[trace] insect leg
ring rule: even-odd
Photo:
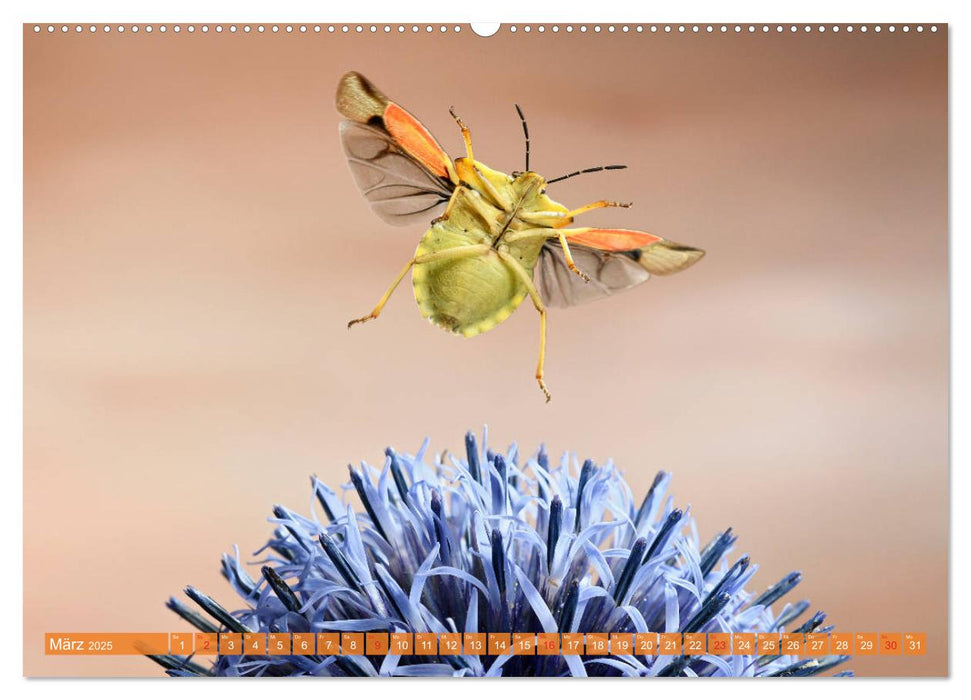
[[[478,179],[481,190],[485,192],[502,210],[508,212],[513,209],[512,203],[485,177],[478,166],[473,163],[472,168]]]
[[[455,205],[456,197],[453,195],[448,201],[444,210],[441,215],[435,218],[430,222],[433,227],[436,224],[447,220],[449,217]],[[468,187],[464,183],[460,182],[455,188]]]
[[[600,200],[565,213],[561,222],[557,223],[556,226],[560,227],[568,225],[572,220],[575,217],[586,212],[602,208],[613,207],[629,208],[633,204],[630,202],[621,202],[604,200]]]
[[[540,344],[536,375],[537,381],[546,398],[547,403],[552,399],[544,380],[544,373],[546,342],[547,312],[539,293],[527,272],[519,262],[502,247],[496,250],[500,257],[506,264],[522,281],[540,316]]]
[[[386,304],[397,287],[416,261],[413,257],[402,270],[371,312],[366,316],[349,321],[347,325],[348,329],[356,324],[365,322],[378,317]]]
[[[449,112],[460,128],[466,148],[468,159],[474,162],[473,152],[471,138],[471,132],[467,125],[463,121],[455,112],[453,107],[450,107]]]
[[[491,249],[491,245],[481,244],[474,244],[451,248],[421,255],[414,258],[413,263],[417,265],[449,259],[457,259],[467,257],[475,257],[487,254]]]
[[[588,284],[590,280],[590,277],[576,266],[565,234],[561,231],[557,229],[557,234],[569,269],[576,274]]]
[[[348,329],[358,323],[362,323],[378,317],[393,293],[410,269],[415,265],[441,260],[484,255],[490,251],[491,247],[487,245],[471,245],[452,248],[414,257],[407,264],[381,298],[375,308],[366,316],[348,322]]]
[[[570,270],[579,276],[586,282],[590,281],[589,276],[578,268],[575,263],[571,252],[565,231],[560,229],[540,228],[534,229],[526,229],[506,234],[505,239],[508,243],[525,239],[534,238],[558,238],[560,244],[563,250],[565,259]]]

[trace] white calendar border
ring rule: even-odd
[[[961,186],[968,181],[969,137],[953,118],[968,114],[971,26],[958,2],[885,0],[878,5],[836,0],[783,4],[763,0],[653,4],[599,0],[593,3],[542,0],[478,2],[433,0],[406,3],[381,0],[340,4],[289,0],[220,2],[179,1],[130,3],[116,0],[7,3],[0,38],[2,87],[3,149],[0,153],[3,180],[1,212],[4,218],[0,306],[6,331],[0,350],[3,354],[0,410],[5,480],[0,493],[8,550],[1,582],[8,627],[12,627],[22,600],[22,358],[22,22],[107,21],[117,22],[212,21],[444,22],[571,23],[697,22],[846,23],[951,23],[951,190],[952,358],[971,357],[969,244],[960,224],[968,222],[968,203]],[[22,679],[21,632],[3,635],[0,682],[18,696],[63,699],[66,695],[110,697],[136,693],[146,700],[172,697],[210,697],[215,690],[209,683],[135,679],[30,681]],[[860,693],[857,682],[876,683],[882,692],[923,692],[916,684],[934,683],[929,692],[945,696],[968,695],[968,643],[953,634],[949,647],[951,680],[823,680],[787,681],[784,689],[768,680],[746,684],[744,692],[758,696],[783,692],[797,699],[823,692],[834,697]],[[952,365],[952,446],[951,503],[962,505],[969,500],[969,394],[969,373],[967,360]],[[517,682],[522,693],[547,692],[538,683],[556,683],[555,692],[574,697],[592,692],[644,693],[646,687],[633,682],[504,680],[489,682],[462,682],[463,699],[490,698],[502,686]],[[329,680],[336,685],[311,689],[305,685],[267,689],[265,682],[235,681],[231,692],[238,697],[266,699],[268,693],[376,693],[374,684]],[[951,590],[968,588],[969,507],[952,508]],[[406,696],[457,691],[458,684],[416,679],[397,683],[392,691]],[[951,629],[970,628],[967,596],[950,596]],[[725,689],[681,680],[678,688],[652,685],[652,691],[702,696]],[[960,551],[953,546],[956,540],[963,543]]]

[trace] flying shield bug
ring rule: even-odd
[[[389,99],[361,74],[351,71],[342,77],[337,88],[336,107],[344,119],[340,125],[341,139],[354,179],[375,213],[388,223],[399,225],[432,220],[413,255],[369,315],[348,322],[348,327],[377,317],[400,282],[412,270],[414,294],[422,316],[446,330],[467,337],[488,331],[510,316],[528,295],[540,316],[540,343],[536,378],[548,402],[551,397],[544,381],[547,306],[569,306],[610,295],[645,282],[652,275],[669,275],[687,268],[704,256],[704,251],[637,230],[569,227],[577,216],[603,207],[628,207],[629,203],[601,200],[572,210],[546,196],[547,185],[587,172],[624,168],[620,166],[598,166],[548,180],[529,169],[529,134],[526,122],[517,104],[526,140],[526,170],[512,175],[492,169],[475,159],[469,127],[450,110],[462,133],[467,155],[452,160],[428,130],[410,113]]]

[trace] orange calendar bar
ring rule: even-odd
[[[364,637],[363,633],[350,633],[346,632],[341,634],[341,655],[362,655],[364,652]]]
[[[537,655],[560,655],[560,635],[555,633],[537,633],[536,650]]]
[[[195,654],[203,656],[210,655],[216,655],[218,651],[218,633],[206,633],[198,632],[194,634]]]
[[[631,655],[633,652],[633,633],[613,633],[609,634],[610,652],[613,655]]]
[[[733,646],[732,653],[735,655],[754,655],[756,647],[756,635],[753,633],[732,633],[732,642]]]
[[[290,655],[291,651],[291,635],[288,633],[269,633],[268,638],[268,651],[269,655]]]
[[[488,635],[488,644],[489,654],[493,656],[507,655],[511,653],[511,635],[504,633],[490,633]]]
[[[478,655],[476,656],[486,655],[487,651],[487,639],[485,633],[466,633],[464,636],[464,647],[466,655]]]
[[[315,654],[315,635],[311,633],[292,633],[292,653],[299,656]]]
[[[194,653],[194,636],[190,633],[172,633],[170,636],[170,649],[169,653],[177,655],[190,655]]]
[[[760,655],[776,655],[780,653],[780,637],[779,633],[756,633],[757,653]]]
[[[732,635],[728,633],[710,633],[708,636],[708,650],[710,654],[721,656],[731,655],[732,651]]]
[[[340,640],[339,633],[319,633],[316,635],[317,649],[317,653],[321,655],[330,655],[339,654],[340,646]]]
[[[391,634],[390,641],[390,654],[401,656],[413,655],[414,642],[412,633],[404,633],[396,632]]]
[[[171,633],[46,633],[44,641],[46,655],[132,655],[161,654],[212,656],[317,655],[422,656],[449,655],[484,656],[524,655],[565,656],[624,656],[631,655],[654,656],[698,655],[735,656],[790,656],[823,657],[831,654],[869,656],[875,655],[918,656],[927,654],[927,634],[922,632],[738,633],[449,633],[356,632],[334,633],[268,633],[264,632],[230,633],[175,632]]]
[[[783,655],[798,655],[803,654],[804,638],[802,633],[781,633],[780,650]]]
[[[450,655],[460,655],[462,652],[462,635],[459,633],[446,633],[439,635],[439,653]]]
[[[438,639],[436,634],[432,633],[416,633],[414,636],[414,655],[436,655],[438,652]]]
[[[829,654],[829,635],[822,633],[807,633],[805,636],[805,649],[804,653],[809,656],[824,656]]]
[[[243,633],[243,642],[244,654],[249,655],[266,655],[267,651],[267,633]]]
[[[830,643],[831,653],[841,655],[852,654],[854,647],[854,635],[851,633],[840,633],[834,632],[830,634]]]
[[[390,639],[388,633],[377,633],[369,632],[365,634],[365,646],[367,654],[373,656],[383,656],[388,655],[390,646]]]
[[[518,655],[531,655],[535,654],[535,633],[513,633],[512,638],[513,650],[513,654]]]
[[[561,655],[581,655],[585,653],[584,635],[581,633],[564,633],[560,635],[561,639]]]
[[[659,648],[658,653],[661,655],[676,655],[681,654],[682,642],[682,635],[679,633],[659,633]]]
[[[926,633],[913,633],[909,632],[904,634],[903,645],[903,651],[904,655],[924,655],[926,650]]]
[[[658,653],[658,635],[655,633],[639,633],[634,636],[635,653],[638,655],[654,655]]]
[[[609,638],[607,634],[591,633],[586,633],[586,653],[589,655],[606,655],[609,651]]]
[[[875,633],[865,633],[857,632],[855,636],[854,654],[861,656],[876,655],[878,644],[878,635]]]
[[[228,656],[241,655],[243,652],[243,638],[242,634],[236,633],[220,633],[218,640],[218,650],[220,655]],[[176,637],[173,633],[172,637]],[[179,653],[174,651],[171,653]]]
[[[706,653],[707,649],[706,647],[707,635],[702,633],[685,633],[683,636],[683,653],[686,655],[701,655]]]
[[[46,655],[93,655],[97,656],[124,655],[169,654],[169,633],[46,633],[44,647]]]
[[[895,633],[881,632],[879,636],[879,654],[884,655],[901,655],[903,644],[903,635],[900,633]]]

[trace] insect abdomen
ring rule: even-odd
[[[422,315],[445,330],[468,337],[487,331],[505,320],[525,298],[525,288],[515,273],[503,262],[494,250],[478,256],[416,264],[413,273],[413,282],[415,297]],[[416,251],[416,258],[429,253],[476,243],[462,236],[452,235],[437,225],[426,233]]]

